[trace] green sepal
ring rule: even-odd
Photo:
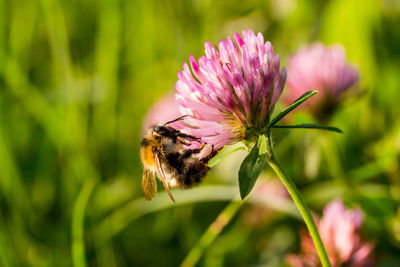
[[[269,127],[270,128],[272,127],[284,117],[298,106],[304,102],[311,97],[318,93],[318,91],[314,90],[312,90],[305,93],[294,101],[291,105],[281,112],[270,122]]]
[[[330,126],[325,126],[314,124],[300,124],[296,125],[275,125],[270,128],[281,128],[300,129],[316,129],[330,131],[339,133],[343,133],[344,132],[340,129],[336,127]]]

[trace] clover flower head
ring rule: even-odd
[[[227,144],[246,139],[249,134],[249,129],[259,130],[266,126],[269,120],[269,116],[275,104],[282,92],[286,78],[286,69],[280,69],[280,58],[278,54],[274,55],[272,46],[270,42],[265,42],[262,33],[255,35],[252,30],[243,31],[243,38],[235,32],[233,39],[229,37],[225,40],[221,40],[217,49],[210,42],[205,42],[205,55],[200,57],[197,62],[193,55],[189,55],[190,68],[187,63],[183,63],[183,71],[178,72],[178,80],[175,85],[177,93],[176,97],[180,107],[180,112],[189,116],[184,120],[190,133],[219,148]]]
[[[360,234],[360,230],[363,220],[363,215],[361,210],[357,208],[349,211],[344,205],[341,200],[335,200],[327,205],[324,210],[322,219],[320,220],[318,228],[332,265],[336,267],[340,266],[361,267],[373,266],[374,261],[371,255],[374,245],[363,241]],[[310,236],[304,233],[301,238],[301,255],[289,255],[288,261],[291,266],[298,267],[305,267],[318,266],[319,262],[316,250]]]
[[[309,46],[303,47],[295,54],[291,56],[288,62],[288,73],[287,84],[289,88],[285,97],[285,102],[291,102],[307,91],[312,90],[318,90],[319,94],[311,101],[306,104],[318,108],[323,108],[327,106],[337,105],[343,94],[359,80],[359,75],[357,70],[347,62],[345,50],[341,45],[326,46],[318,42]]]

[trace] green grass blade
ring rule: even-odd
[[[206,249],[210,246],[222,231],[231,221],[237,213],[244,202],[240,201],[232,200],[229,205],[227,205],[225,209],[221,212],[215,220],[207,229],[203,234],[195,246],[191,250],[185,258],[180,267],[195,267]]]
[[[243,146],[239,146],[239,147],[234,148],[230,150],[227,149],[227,150],[224,149],[221,151],[208,162],[208,166],[211,167],[215,166],[216,165],[223,159],[235,152],[237,151],[247,149]]]
[[[85,209],[92,191],[95,185],[95,179],[88,179],[84,184],[78,196],[73,209],[72,220],[72,249],[73,265],[76,267],[85,267],[86,265],[85,249],[84,240],[84,221]]]

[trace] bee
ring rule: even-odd
[[[161,180],[166,191],[173,202],[175,202],[169,187],[176,187],[182,189],[186,189],[199,184],[210,169],[207,163],[218,151],[212,146],[201,141],[201,139],[184,133],[168,125],[172,123],[183,119],[186,115],[161,125],[157,125],[149,129],[146,135],[142,140],[140,153],[144,167],[142,179],[142,188],[146,200],[151,200],[157,192],[157,184],[155,176],[156,174]],[[195,142],[198,142],[198,148],[191,149],[187,148]],[[196,154],[196,158],[192,156]]]

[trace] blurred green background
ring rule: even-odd
[[[366,216],[363,231],[366,239],[376,242],[375,251],[381,266],[400,266],[400,120],[400,1],[292,0],[249,1],[153,0],[134,1],[102,0],[0,0],[0,266],[178,266],[193,248],[204,232],[237,192],[237,167],[244,155],[238,152],[223,160],[210,174],[203,185],[193,190],[174,192],[178,203],[173,205],[162,192],[151,203],[142,200],[141,183],[142,167],[139,154],[142,121],[149,107],[167,91],[171,91],[184,62],[192,52],[198,58],[203,52],[203,42],[208,40],[215,44],[221,39],[246,29],[262,32],[282,58],[281,65],[285,65],[289,56],[301,46],[319,40],[327,44],[340,43],[346,48],[348,59],[360,68],[362,95],[348,99],[335,114],[331,124],[343,128],[343,135],[299,130],[274,130],[277,156],[299,186],[310,207],[319,215],[325,203],[341,196],[347,204],[361,206]],[[304,227],[290,203],[278,203],[272,198],[271,202],[256,203],[250,199],[232,219],[214,242],[199,255],[199,266],[283,266],[285,254],[298,250],[298,230]],[[275,179],[274,175],[266,168],[263,178]]]

